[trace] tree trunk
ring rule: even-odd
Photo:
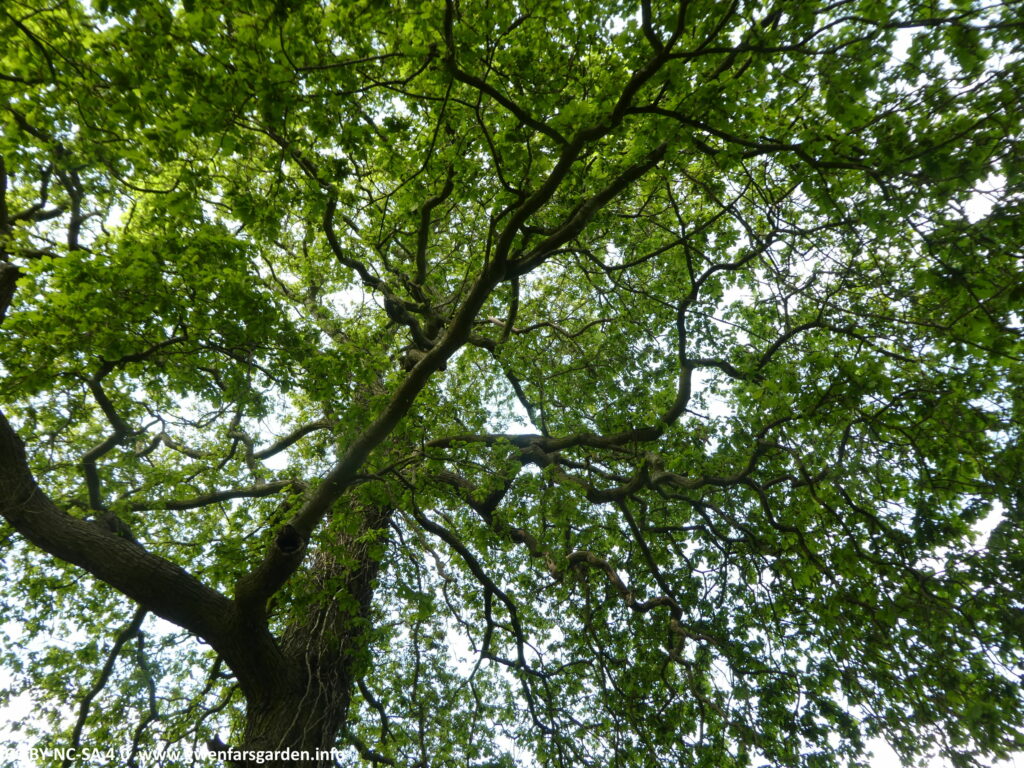
[[[229,755],[232,764],[246,768],[253,766],[312,766],[328,768],[335,765],[335,754],[331,751],[336,745],[337,735],[344,724],[351,691],[351,682],[321,679],[309,679],[306,686],[280,692],[279,697],[259,702],[248,702],[246,725],[241,746],[237,748],[239,755]]]
[[[368,634],[370,609],[380,562],[371,555],[370,533],[388,526],[391,510],[373,509],[363,510],[357,533],[339,535],[331,552],[320,551],[312,555],[310,569],[313,577],[308,587],[317,598],[283,634],[282,650],[290,666],[278,690],[267,690],[247,701],[246,724],[239,753],[231,762],[240,766],[335,766],[339,734],[344,727],[353,687],[369,657]]]

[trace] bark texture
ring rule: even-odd
[[[368,659],[368,633],[374,585],[380,566],[370,544],[390,520],[391,510],[376,508],[356,510],[359,522],[356,532],[338,535],[330,547],[312,554],[310,565],[311,581],[305,588],[312,603],[284,633],[281,644],[289,675],[275,688],[249,698],[244,739],[238,750],[246,755],[237,765],[289,765],[334,766],[331,750],[344,726],[354,684]],[[305,751],[311,756],[303,761],[284,759],[257,761],[256,754],[279,753],[284,749]]]

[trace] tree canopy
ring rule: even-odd
[[[2,617],[6,697],[30,693],[33,710],[13,724],[16,745],[124,750],[117,764],[141,764],[146,749],[206,745],[244,766],[277,749],[338,749],[303,765],[484,766],[821,766],[864,763],[867,740],[882,736],[908,761],[935,752],[965,766],[1024,746],[1024,563],[1021,423],[1024,419],[1023,5],[979,0],[685,1],[285,0],[6,0],[0,11],[0,508],[5,521]]]

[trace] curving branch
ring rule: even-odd
[[[24,445],[5,417],[0,412],[0,513],[10,525],[29,541],[52,555],[78,566],[115,588],[149,611],[203,638],[224,657],[238,677],[243,690],[254,695],[275,683],[275,679],[267,677],[267,670],[282,670],[279,650],[266,627],[241,625],[236,607],[229,599],[200,581],[180,566],[149,551],[137,543],[91,522],[72,517],[58,507],[38,485],[28,465]]]
[[[158,720],[160,715],[157,699],[157,690],[150,661],[146,654],[145,643],[146,634],[140,631],[136,635],[136,662],[144,678],[146,688],[147,706],[146,714],[139,722],[133,732],[131,750],[126,761],[129,768],[140,768],[137,759],[142,747],[142,739],[146,730],[150,724]]]
[[[531,271],[548,259],[551,254],[564,244],[581,234],[594,215],[627,188],[660,163],[668,149],[668,142],[663,142],[652,150],[640,161],[628,167],[607,185],[592,196],[577,208],[571,217],[528,253],[510,265],[511,274],[523,275]]]
[[[567,145],[568,141],[562,134],[546,123],[534,117],[514,101],[483,80],[461,69],[458,65],[454,36],[455,0],[446,0],[443,30],[446,48],[445,63],[454,78],[488,96],[511,113],[523,124],[546,136],[559,145]]]
[[[98,467],[98,461],[132,434],[132,431],[120,416],[104,391],[100,382],[104,374],[99,374],[86,382],[100,408],[113,428],[113,432],[84,454],[79,464],[85,476],[91,510],[104,511]]]
[[[414,282],[417,286],[423,286],[426,280],[427,272],[427,261],[426,257],[428,244],[432,211],[449,197],[454,189],[454,174],[453,169],[449,167],[445,183],[441,191],[436,195],[426,200],[420,208],[420,219],[417,242],[417,248],[415,256],[416,266],[416,274]]]
[[[412,516],[421,527],[443,541],[457,553],[489,596],[497,597],[506,608],[517,646],[517,660],[516,667],[525,670],[530,670],[525,657],[526,638],[519,619],[518,610],[515,604],[508,596],[487,574],[479,560],[454,533],[438,523],[429,519],[417,506],[413,505],[411,509]]]
[[[543,184],[520,204],[500,236],[494,259],[482,269],[442,337],[413,366],[379,416],[357,436],[290,523],[300,538],[307,539],[341,494],[357,480],[357,472],[371,452],[388,436],[406,414],[433,374],[445,366],[447,360],[467,342],[479,312],[498,284],[509,277],[506,266],[510,248],[520,226],[552,197],[581,152],[586,139],[580,136],[563,153]],[[628,169],[607,187],[592,198],[584,213],[583,224],[597,210],[598,204],[604,204],[657,164],[665,150],[662,146],[644,161]],[[276,549],[271,547],[266,556],[266,568],[278,572],[269,562],[280,558]],[[543,258],[532,258],[530,266],[520,264],[519,274],[523,274],[543,262]],[[579,222],[578,215],[569,221],[563,234],[568,237]],[[324,225],[332,231],[333,208],[329,206]],[[331,246],[339,258],[344,255],[334,237]]]
[[[214,491],[190,498],[149,502],[134,502],[128,507],[134,511],[163,510],[172,510],[176,511],[198,508],[235,499],[246,498],[261,498],[272,495],[288,489],[304,490],[308,487],[306,483],[300,480],[293,480],[289,479],[264,483],[248,487]]]
[[[435,479],[456,489],[461,500],[476,512],[486,525],[499,535],[525,547],[532,558],[543,559],[547,569],[553,576],[557,576],[559,570],[552,555],[542,547],[536,538],[523,528],[518,528],[497,518],[493,514],[512,486],[518,473],[508,478],[504,478],[502,485],[495,489],[481,500],[477,499],[479,489],[470,481],[454,472],[446,471],[435,474]],[[534,463],[530,454],[524,453],[521,460],[523,464]]]
[[[72,732],[69,746],[72,754],[77,750],[81,742],[82,732],[91,709],[93,700],[103,690],[110,678],[115,664],[123,646],[133,638],[139,635],[141,626],[148,612],[145,608],[140,606],[136,610],[130,622],[118,632],[113,645],[107,655],[106,660],[99,674],[85,694],[79,704],[78,714]],[[62,768],[69,768],[74,759],[69,755],[65,757],[62,763]]]

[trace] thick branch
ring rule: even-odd
[[[235,587],[235,597],[240,611],[251,623],[261,626],[266,622],[266,604],[269,599],[287,580],[302,561],[306,550],[306,540],[300,536],[293,526],[285,525],[276,532],[270,553],[255,570],[248,573],[238,580]]]
[[[516,262],[512,268],[515,274],[524,274],[537,266],[555,250],[581,233],[595,213],[601,209],[628,187],[657,165],[666,154],[668,143],[662,143],[653,150],[641,161],[629,167],[605,187],[581,205],[572,217],[564,223],[529,253]]]
[[[323,481],[289,523],[301,540],[305,542],[339,497],[356,479],[357,472],[369,455],[394,429],[405,416],[433,374],[444,367],[448,359],[467,342],[480,311],[499,283],[509,277],[508,258],[514,240],[527,219],[549,202],[578,159],[585,145],[607,134],[623,116],[623,109],[637,89],[653,72],[653,63],[633,77],[622,94],[614,114],[607,123],[579,133],[563,150],[555,165],[539,188],[520,203],[510,217],[496,243],[494,257],[480,272],[440,340],[423,348],[428,350],[415,364],[378,417],[355,438]],[[640,162],[630,167],[580,207],[577,212],[540,246],[516,264],[515,274],[525,274],[543,262],[557,245],[578,235],[596,212],[660,162],[667,149],[664,142]],[[370,288],[383,288],[382,282],[368,273],[363,265],[347,256],[334,233],[333,219],[337,201],[335,192],[330,192],[323,223],[331,249],[340,262],[357,271]],[[259,570],[267,573],[282,574],[282,556],[278,548],[271,546]],[[633,440],[651,440],[661,433],[663,426],[634,432]],[[450,31],[452,6],[449,2],[446,23]],[[415,335],[418,325],[410,323]]]
[[[80,466],[85,476],[89,499],[90,508],[97,511],[104,510],[98,466],[98,460],[111,451],[131,434],[131,430],[120,416],[103,390],[100,379],[110,370],[108,366],[88,382],[89,387],[104,414],[114,431],[85,454],[80,462]]]
[[[21,274],[20,270],[14,265],[7,262],[0,262],[0,323],[2,323],[13,299],[17,281]]]
[[[254,486],[234,489],[224,489],[184,499],[132,503],[130,508],[135,511],[155,510],[159,509],[176,511],[181,510],[193,509],[239,498],[260,498],[272,495],[292,487],[300,489],[306,485],[301,481],[295,480],[280,480]]]
[[[641,0],[641,15],[642,29],[645,36],[655,53],[660,54],[664,47],[664,45],[654,29],[652,22],[652,16],[650,0]]]
[[[255,459],[264,460],[273,456],[288,448],[302,438],[313,432],[329,428],[330,424],[327,420],[318,420],[297,428],[290,433],[280,438],[265,448],[254,451],[253,455]]]
[[[432,210],[446,200],[454,189],[454,181],[453,171],[449,169],[445,185],[439,194],[426,200],[420,210],[420,220],[417,244],[416,259],[416,284],[422,286],[426,280],[427,266],[426,255],[428,243]]]
[[[29,541],[55,557],[77,565],[126,595],[148,610],[206,640],[225,658],[248,694],[268,686],[278,667],[279,653],[266,629],[239,626],[238,613],[230,600],[201,582],[179,566],[96,524],[70,516],[56,506],[36,482],[28,466],[24,445],[4,416],[0,413],[0,512],[10,525]]]
[[[0,235],[5,235],[10,234],[10,222],[8,212],[7,198],[8,184],[8,177],[5,158],[0,154]],[[0,311],[0,317],[2,317],[2,311]]]

